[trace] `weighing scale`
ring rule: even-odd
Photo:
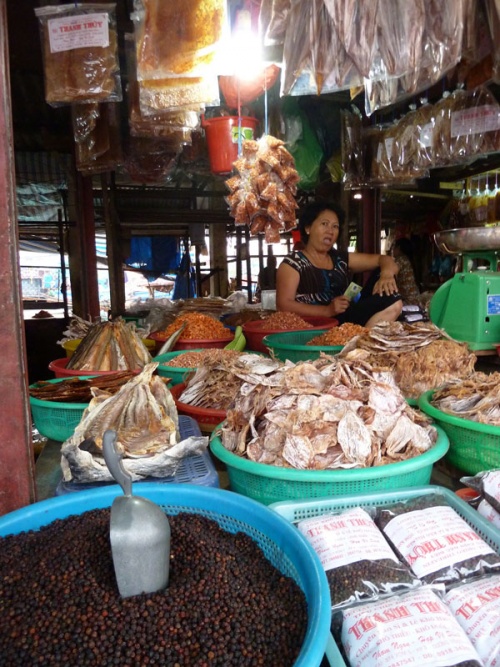
[[[453,277],[438,288],[430,302],[429,313],[432,322],[456,340],[466,342],[472,351],[481,351],[485,354],[494,350],[500,343],[500,274],[498,267],[500,248],[500,227],[485,228],[473,228],[453,229],[434,233],[434,240],[440,251],[446,254],[462,255],[462,272],[457,272]]]

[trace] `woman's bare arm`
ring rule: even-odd
[[[282,263],[277,271],[276,280],[276,302],[278,311],[295,313],[301,316],[333,317],[334,315],[345,311],[349,304],[348,300],[343,297],[338,297],[332,301],[330,305],[317,305],[301,303],[295,300],[299,283],[299,273],[288,264]]]

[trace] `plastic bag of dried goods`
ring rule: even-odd
[[[360,506],[337,514],[329,514],[300,521],[296,526],[309,541],[317,553],[325,570],[330,589],[333,609],[355,602],[376,599],[380,596],[403,591],[420,585],[420,581],[397,558],[368,512]]]
[[[193,0],[189,3],[184,0],[142,0],[135,3],[136,10],[131,17],[134,23],[134,32],[136,43],[137,65],[137,77],[138,81],[176,77],[202,77],[212,72],[223,38],[227,33],[227,0]]]
[[[341,121],[341,156],[344,186],[346,189],[359,187],[364,184],[365,178],[364,168],[365,169],[363,150],[362,133],[362,119],[361,114],[355,107],[352,111],[342,110],[340,115]]]
[[[494,507],[489,503],[485,500],[481,500],[477,508],[478,513],[489,521],[494,526],[500,530],[500,512],[496,511]]]
[[[417,109],[415,105],[410,105],[410,111],[403,116],[397,124],[396,133],[396,137],[393,148],[393,160],[395,174],[399,180],[418,178],[425,176],[428,171],[419,164],[419,125],[421,124],[422,108]]]
[[[453,119],[456,112],[463,110],[467,107],[467,93],[461,89],[457,89],[453,93],[445,92],[441,100],[434,105],[434,125],[432,137],[432,152],[434,160],[434,166],[442,166],[455,163],[457,161],[456,154],[459,153],[459,136],[453,128]]]
[[[259,33],[263,41],[264,45],[268,46],[280,44],[283,44],[286,32],[289,12],[292,4],[291,0],[262,0],[260,8],[259,19]]]
[[[467,637],[465,633],[446,605],[431,588],[426,586],[401,595],[344,609],[336,614],[332,624],[335,629],[341,624],[341,628],[335,632],[351,667],[437,667],[480,667],[482,664],[478,654]]]
[[[34,10],[39,20],[43,53],[45,92],[45,99],[52,107],[74,103],[111,102],[121,101],[122,95],[118,53],[118,47],[115,4],[95,3],[81,4],[76,3],[63,5],[42,7]]]
[[[500,576],[492,576],[481,580],[452,587],[444,596],[444,601],[466,634],[486,667],[493,667],[500,664]]]
[[[465,476],[460,479],[461,482],[467,486],[479,492],[483,498],[487,500],[490,505],[498,512],[500,513],[500,469],[492,469],[490,470],[482,471],[473,476]]]
[[[79,104],[72,106],[72,120],[75,145],[75,161],[77,170],[84,174],[100,173],[113,170],[123,163],[118,109],[116,104]]]
[[[379,508],[376,519],[377,523],[402,561],[410,566],[414,574],[425,583],[450,583],[470,577],[500,571],[500,557],[454,509],[436,495],[432,494],[399,502],[390,506]]]
[[[434,105],[430,104],[426,98],[421,99],[422,104],[418,110],[418,114],[415,121],[417,127],[418,137],[417,163],[420,169],[425,169],[432,167],[434,160],[432,140],[435,122],[435,114]]]

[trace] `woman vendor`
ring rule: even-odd
[[[332,248],[338,239],[340,227],[344,220],[344,214],[341,208],[331,203],[311,203],[304,208],[299,218],[299,230],[305,247],[284,258],[277,271],[276,294],[277,310],[297,313],[302,316],[322,316],[335,317],[340,323],[350,322],[370,327],[379,322],[397,320],[402,310],[402,301],[397,288],[395,277],[398,272],[398,266],[392,257],[378,254],[350,253]],[[350,281],[350,274],[373,271],[372,276],[361,292],[359,300],[354,303],[344,296]]]

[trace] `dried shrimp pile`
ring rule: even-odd
[[[34,386],[29,389],[30,396],[42,400],[61,402],[85,403],[90,401],[93,397],[92,388],[104,391],[111,395],[117,391],[130,379],[135,376],[132,372],[124,371],[108,376],[102,376],[86,379],[82,379],[78,377],[67,378],[56,383],[45,381],[40,381]]]
[[[163,330],[157,333],[167,339],[185,323],[187,324],[181,335],[181,339],[196,340],[212,340],[231,337],[231,331],[224,326],[220,321],[208,315],[202,313],[186,312],[178,315],[172,323]]]
[[[237,350],[215,349],[208,348],[200,351],[188,351],[173,358],[168,361],[158,364],[161,366],[184,368],[196,368],[205,362],[209,363],[224,360],[231,360],[243,354]]]
[[[308,342],[307,345],[318,346],[335,346],[344,345],[355,336],[360,335],[368,331],[367,328],[357,324],[351,323],[345,323],[337,327],[335,327],[320,335],[315,337]]]
[[[265,358],[259,355],[244,353],[233,359],[223,358],[219,360],[205,360],[188,382],[186,387],[179,397],[179,401],[196,407],[220,410],[227,410],[232,404],[244,384],[250,382],[265,382],[265,377],[281,366],[281,362]]]
[[[283,311],[285,312],[276,312],[267,317],[263,318],[267,328],[271,330],[287,330],[310,329],[313,325],[307,322],[301,317],[294,313]]]
[[[296,210],[298,206],[295,199],[299,177],[293,157],[285,147],[284,142],[269,135],[265,135],[257,141],[247,140],[242,142],[242,155],[233,163],[239,175],[232,176],[225,182],[230,192],[226,199],[230,209],[230,214],[238,225],[248,225],[252,236],[264,231],[266,244],[280,241],[280,232],[292,229],[296,224]]]
[[[469,351],[467,344],[452,340],[439,328],[428,322],[405,323],[401,322],[393,322],[376,325],[363,334],[352,339],[341,352],[340,356],[348,360],[362,359],[375,366],[392,370],[397,384],[407,398],[417,398],[421,393],[439,386],[449,380],[468,377],[474,370],[476,359],[475,355]]]
[[[228,450],[257,462],[299,469],[319,470],[378,466],[408,459],[427,451],[437,441],[437,432],[427,416],[409,406],[390,373],[376,371],[365,361],[350,361],[324,356],[312,362],[288,363],[262,378],[256,377],[245,384],[245,390],[239,393],[221,428],[221,442]]]
[[[500,372],[488,374],[477,372],[465,379],[447,383],[435,391],[432,396],[431,404],[439,410],[457,417],[489,425],[500,426]]]

